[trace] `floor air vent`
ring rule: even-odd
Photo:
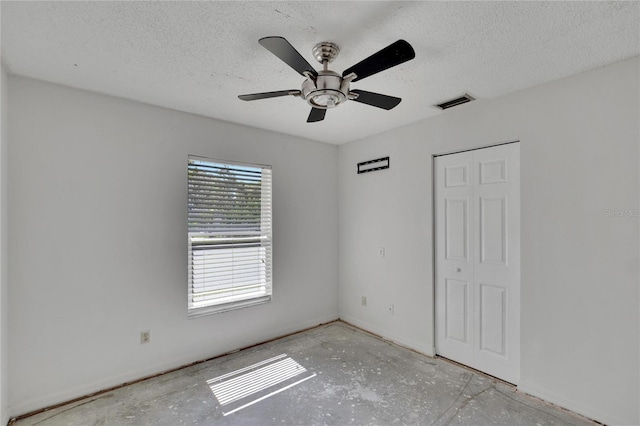
[[[464,94],[464,95],[454,99],[452,99],[436,105],[439,108],[443,110],[457,106],[471,101],[475,100],[475,98],[467,94]]]

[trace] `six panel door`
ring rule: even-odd
[[[503,145],[437,157],[435,161],[436,281],[436,351],[440,355],[515,384],[519,381],[520,315],[520,256],[519,143]]]

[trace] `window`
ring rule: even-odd
[[[197,316],[269,302],[272,294],[271,195],[272,170],[269,166],[222,162],[189,155],[188,164],[188,252],[189,262],[188,299],[189,317]]]

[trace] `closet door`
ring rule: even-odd
[[[519,145],[514,143],[438,157],[435,162],[436,278],[436,349],[438,354],[513,383],[519,381],[520,287]]]
[[[438,354],[467,365],[472,365],[474,358],[473,351],[474,329],[473,310],[474,306],[472,289],[474,264],[473,231],[473,152],[465,152],[436,158],[436,210],[435,214],[436,226],[436,346]]]

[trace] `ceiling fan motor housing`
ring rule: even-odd
[[[343,78],[335,72],[328,70],[318,71],[318,76],[314,79],[310,77],[305,80],[302,85],[302,95],[313,108],[327,109],[335,107],[347,100],[347,96],[349,92],[349,80]]]

